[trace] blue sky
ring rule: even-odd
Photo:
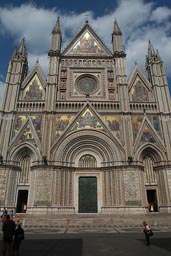
[[[45,74],[47,74],[48,60],[47,54],[50,48],[50,35],[53,27],[56,21],[57,16],[60,16],[61,26],[63,37],[63,48],[67,45],[74,36],[83,26],[87,16],[89,20],[89,23],[110,49],[111,47],[111,36],[113,29],[113,22],[116,17],[123,34],[124,45],[127,56],[126,60],[128,77],[136,61],[144,73],[145,71],[145,55],[147,54],[148,40],[151,40],[154,48],[158,49],[164,63],[171,90],[171,1],[119,0],[121,1],[107,0],[103,1],[95,0],[80,0],[70,1],[66,0],[32,1],[19,1],[21,0],[10,1],[0,0],[0,99],[1,99],[9,60],[15,47],[17,47],[21,39],[25,37],[30,69],[33,67],[38,58],[39,62]]]

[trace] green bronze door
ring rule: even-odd
[[[78,212],[81,213],[97,213],[97,178],[95,177],[80,177],[79,180],[79,203]]]

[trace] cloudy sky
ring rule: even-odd
[[[29,60],[29,68],[31,69],[38,58],[46,76],[47,72],[48,61],[47,54],[50,48],[50,37],[52,29],[56,21],[57,16],[60,16],[62,34],[63,38],[63,48],[67,45],[74,36],[84,25],[87,18],[89,23],[105,43],[111,50],[111,36],[113,29],[113,23],[115,18],[117,18],[121,31],[122,29],[125,50],[127,55],[127,74],[129,75],[136,61],[145,73],[145,56],[147,53],[148,42],[150,39],[155,49],[158,49],[165,66],[171,90],[171,1],[157,0],[148,1],[146,0],[107,0],[103,1],[95,0],[75,0],[71,1],[65,0],[31,1],[11,0],[0,0],[0,98],[1,100],[8,63],[14,50],[18,45],[22,38],[25,37],[26,44]]]

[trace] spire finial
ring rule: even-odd
[[[155,55],[155,51],[152,44],[150,40],[149,39],[148,52],[148,57],[151,57]]]
[[[60,26],[60,18],[58,15],[56,22],[56,23],[53,29],[52,33],[61,33]]]
[[[19,48],[17,52],[23,55],[25,55],[25,37],[23,37],[20,44]]]
[[[89,22],[88,18],[89,20],[89,14],[87,14],[85,15],[86,19],[85,23],[88,24]]]
[[[115,17],[114,23],[114,27],[113,34],[118,35],[122,35],[122,33],[120,29],[116,18]]]

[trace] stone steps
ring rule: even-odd
[[[116,227],[123,226],[127,227],[131,226],[138,227],[142,226],[142,223],[144,220],[152,226],[166,226],[171,224],[171,216],[168,214],[162,214],[156,213],[158,214],[138,215],[120,215],[122,216],[116,215],[65,215],[32,215],[26,214],[20,215],[21,219],[20,221],[22,222],[24,226],[28,228],[37,227],[49,227],[47,228],[63,227],[67,228],[68,227]]]

